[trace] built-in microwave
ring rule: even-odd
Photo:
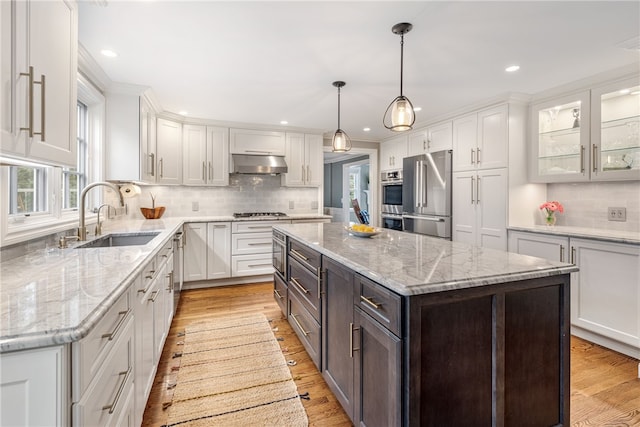
[[[402,195],[403,189],[402,172],[400,169],[395,171],[389,171],[381,173],[382,197],[382,214],[391,214],[402,215]]]

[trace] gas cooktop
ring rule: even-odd
[[[285,213],[281,212],[245,212],[241,213],[234,213],[233,216],[235,218],[241,218],[262,217],[284,217],[288,216]]]

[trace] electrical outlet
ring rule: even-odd
[[[317,210],[318,208],[318,201],[312,201],[311,204],[311,209],[313,210]]]
[[[624,207],[609,207],[608,210],[608,220],[611,221],[619,221],[623,222],[626,221],[626,208]]]
[[[295,201],[291,200],[289,202],[289,209],[294,209],[294,202]]]
[[[192,211],[194,211],[194,212],[199,210],[199,202],[197,201],[192,201]]]

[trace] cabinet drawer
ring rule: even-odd
[[[320,321],[320,283],[318,277],[312,273],[294,258],[291,258],[289,265],[289,278],[288,285],[290,292],[295,292],[299,298],[301,302],[313,316],[318,321]]]
[[[115,343],[124,332],[124,328],[133,315],[130,287],[117,301],[101,320],[95,326],[87,336],[80,340],[72,343],[72,366],[73,372],[72,397],[74,401],[78,400],[96,374],[103,365],[108,354],[113,351]]]
[[[265,232],[272,233],[272,226],[279,223],[279,221],[239,221],[235,222],[232,222],[232,233],[256,233]]]
[[[321,265],[321,254],[301,244],[294,240],[290,240],[288,252],[290,257],[292,257],[299,261],[303,265],[310,270],[315,274],[318,274],[318,270]]]
[[[375,283],[359,275],[356,275],[356,289],[354,295],[354,304],[379,322],[386,328],[399,337],[401,337],[401,329],[402,297]]]
[[[256,254],[261,253],[272,253],[273,249],[273,240],[271,231],[263,233],[232,234],[232,255]]]
[[[170,256],[173,252],[173,243],[172,239],[169,239],[169,241],[165,243],[156,256],[156,266],[160,268],[162,264],[165,263]]]
[[[321,349],[321,329],[319,324],[313,317],[304,307],[294,292],[289,292],[289,322],[316,366],[320,371],[321,367],[320,361]]]
[[[280,275],[274,272],[274,297],[281,309],[286,319],[287,313],[287,305],[288,291],[286,283],[280,276]]]
[[[244,276],[273,274],[274,271],[272,263],[272,252],[265,254],[240,255],[231,257],[232,266],[231,267],[233,277]]]
[[[146,265],[141,274],[141,280],[139,289],[136,289],[136,292],[139,291],[142,293],[144,293],[152,283],[156,276],[159,269],[158,261],[158,256],[152,258],[150,262]]]
[[[73,404],[72,409],[73,420],[72,425],[79,426],[115,426],[119,421],[122,411],[127,409],[127,401],[133,389],[133,319],[129,318],[117,342],[81,399]]]

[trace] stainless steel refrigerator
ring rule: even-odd
[[[452,209],[452,150],[446,150],[405,158],[403,162],[403,229],[410,232],[448,239],[450,240],[452,235],[452,221],[451,217]]]

